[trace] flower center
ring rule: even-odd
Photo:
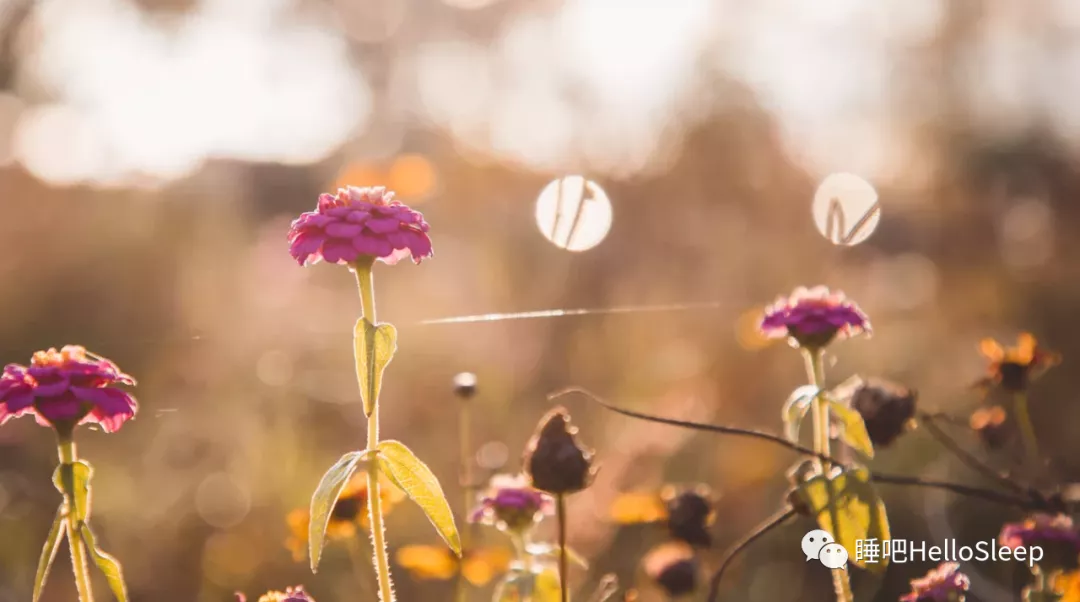
[[[350,521],[355,520],[363,509],[366,498],[362,496],[351,496],[353,497],[340,498],[337,502],[332,513],[332,518],[337,520]]]
[[[62,367],[73,363],[86,361],[86,351],[84,347],[70,345],[63,347],[59,352],[55,348],[51,348],[46,351],[39,351],[34,353],[31,361],[31,365],[37,367]]]

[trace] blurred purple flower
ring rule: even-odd
[[[526,475],[497,475],[492,478],[488,491],[480,498],[480,503],[469,516],[469,522],[479,522],[496,526],[501,529],[513,532],[520,532],[530,528],[546,515],[554,514],[554,502],[550,496],[530,486]]]
[[[962,602],[970,585],[968,577],[959,571],[959,563],[943,563],[937,568],[930,571],[924,577],[912,580],[912,592],[901,597],[899,602]]]
[[[823,285],[810,289],[799,287],[788,297],[780,297],[771,305],[767,307],[760,327],[763,334],[769,338],[789,338],[804,347],[823,347],[839,335],[843,338],[853,337],[863,332],[870,333],[871,329],[869,320],[856,304],[847,300],[842,292],[833,292]]]
[[[136,400],[130,393],[114,387],[118,385],[134,385],[135,381],[109,360],[90,354],[81,346],[68,345],[58,351],[54,348],[34,353],[29,367],[16,364],[7,365],[0,376],[0,426],[10,419],[32,413],[40,425],[69,429],[78,424],[99,423],[105,432],[115,432],[126,421],[134,416],[138,408]]]
[[[1061,545],[1071,548],[1073,554],[1080,554],[1080,535],[1071,517],[1063,514],[1053,515],[1038,512],[1021,522],[1004,524],[998,540],[1002,546],[1010,548],[1039,546],[1048,547],[1055,545]]]
[[[268,592],[259,598],[258,602],[314,602],[316,601],[303,590],[303,585],[294,587],[287,588],[285,592],[275,591]],[[246,596],[238,592],[236,595],[237,602],[246,602]]]
[[[302,265],[310,265],[322,260],[331,263],[347,265],[364,256],[373,257],[388,264],[395,264],[402,258],[411,256],[415,264],[432,255],[432,244],[428,234],[429,226],[424,220],[422,214],[393,199],[394,194],[382,187],[364,188],[351,187],[339,189],[336,195],[325,193],[319,196],[317,211],[302,213],[292,224],[289,231],[290,254]]]

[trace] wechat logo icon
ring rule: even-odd
[[[832,569],[837,569],[846,567],[849,555],[846,549],[835,541],[831,534],[826,531],[818,529],[809,532],[802,538],[801,547],[807,561],[818,560],[826,567]]]

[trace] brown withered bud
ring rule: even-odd
[[[575,436],[578,430],[571,425],[568,411],[562,407],[557,407],[544,416],[526,449],[523,461],[524,469],[534,488],[555,495],[564,495],[583,490],[592,483],[596,470],[592,465],[593,452],[579,445]]]
[[[697,547],[710,547],[712,543],[712,538],[708,530],[713,521],[714,515],[713,502],[707,489],[697,487],[697,489],[678,491],[674,490],[666,491],[664,497],[668,515],[667,522],[670,534],[675,540],[684,542]]]
[[[807,517],[811,516],[811,509],[804,497],[800,494],[800,490],[796,488],[791,488],[786,495],[786,500],[790,508],[798,515]]]
[[[893,443],[900,435],[909,430],[916,412],[917,393],[901,385],[880,379],[870,379],[854,390],[851,399],[851,407],[861,414],[874,447],[885,447]]]
[[[996,450],[1002,448],[1008,444],[1013,435],[1013,427],[1007,420],[1007,415],[1004,409],[999,406],[976,409],[970,417],[970,426],[988,448]]]
[[[683,596],[693,593],[697,589],[698,563],[693,551],[688,545],[680,543],[666,543],[651,550],[643,561],[646,574],[672,598]]]

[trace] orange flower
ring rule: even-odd
[[[354,474],[339,496],[329,520],[326,533],[329,540],[340,541],[356,536],[358,528],[367,529],[369,520],[367,511],[368,497],[367,472],[361,471]],[[308,550],[308,533],[310,521],[309,508],[296,508],[288,514],[286,519],[291,535],[285,540],[285,545],[292,553],[295,561],[300,562],[305,558]],[[383,514],[387,513],[404,499],[404,493],[380,474],[380,492]]]
[[[1053,588],[1055,592],[1061,596],[1059,602],[1080,602],[1080,571],[1075,570],[1058,575],[1053,579]]]
[[[1021,392],[1026,390],[1029,383],[1050,368],[1062,362],[1060,354],[1039,348],[1036,338],[1032,334],[1026,332],[1019,334],[1016,347],[1003,348],[996,340],[988,338],[980,342],[980,353],[989,360],[988,375],[980,384],[1001,386],[1005,390],[1011,392]]]
[[[671,537],[676,540],[700,547],[710,547],[712,539],[708,531],[715,519],[714,497],[708,486],[680,487],[666,485],[659,493],[632,492],[619,495],[614,502],[611,509],[611,516],[614,521],[621,524],[650,523],[666,523]]]
[[[463,559],[458,559],[453,552],[444,546],[410,545],[399,549],[395,556],[396,562],[418,580],[449,580],[456,576],[459,570],[464,578],[472,584],[478,587],[488,584],[496,575],[506,572],[509,567],[512,556],[508,549],[497,547],[486,547],[465,551]]]

